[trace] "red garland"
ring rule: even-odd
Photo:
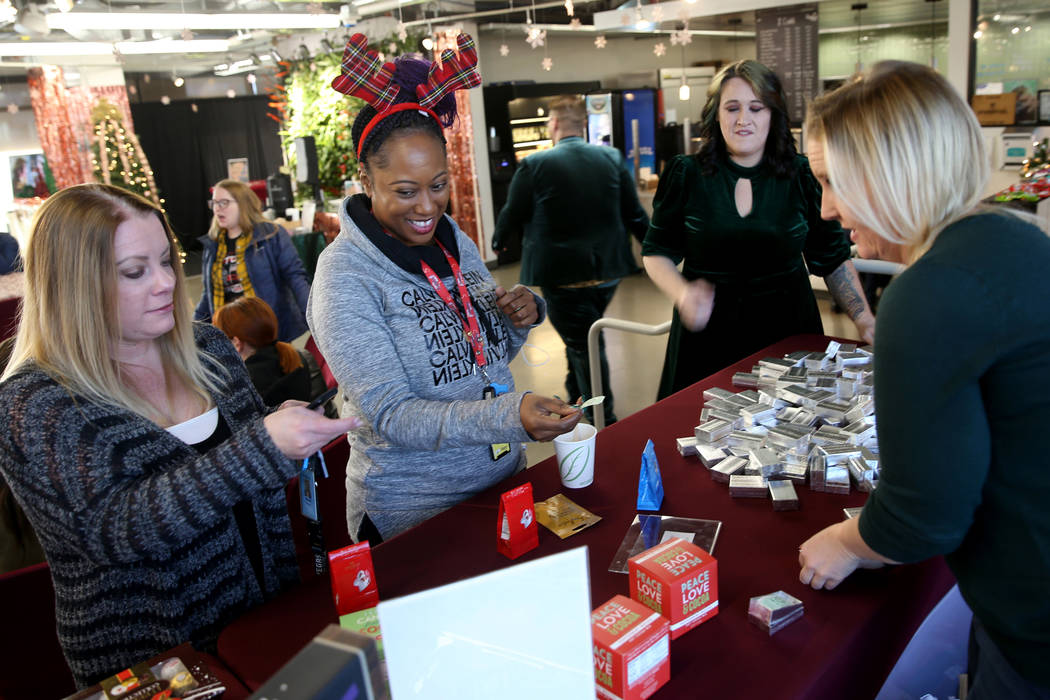
[[[68,103],[62,70],[59,66],[43,66],[28,69],[28,85],[41,145],[58,187],[62,188],[92,180],[91,171],[84,171]]]
[[[66,88],[62,69],[57,66],[43,66],[27,71],[30,95],[42,149],[59,188],[94,181],[94,170],[91,163],[93,133],[91,111],[100,99],[106,99],[120,110],[126,132],[134,135],[134,128],[125,85]],[[139,153],[144,170],[149,173],[149,166],[144,153]]]
[[[477,208],[476,175],[474,156],[474,141],[472,117],[469,94],[463,89],[455,93],[457,105],[458,117],[454,125],[446,130],[447,147],[451,185],[452,216],[463,231],[469,237],[480,247]]]

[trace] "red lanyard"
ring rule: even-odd
[[[461,316],[448,289],[430,266],[426,262],[421,261],[422,270],[432,288],[439,296],[449,309],[461,320],[465,334],[473,351],[476,365],[482,370],[484,376],[486,363],[478,319],[467,290],[466,284],[459,265],[444,246],[435,239],[435,241],[447,259],[457,286],[464,311],[466,315],[466,320]]]

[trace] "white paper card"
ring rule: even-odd
[[[378,612],[393,700],[466,699],[534,700],[538,698],[591,699],[596,696],[591,641],[590,600],[587,548],[582,547],[440,587],[379,603]]]
[[[679,538],[689,543],[693,543],[694,534],[690,532],[679,532],[668,530],[663,533],[661,543],[665,542],[673,538]]]

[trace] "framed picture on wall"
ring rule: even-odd
[[[235,158],[231,159],[227,159],[227,177],[232,180],[236,180],[245,183],[250,182],[249,171],[249,162],[247,158]]]
[[[57,190],[53,176],[43,153],[28,153],[9,156],[9,168],[11,175],[12,196],[16,199],[26,199],[36,197],[45,198]]]
[[[1050,90],[1038,90],[1038,120],[1040,124],[1050,124]]]
[[[1035,124],[1037,117],[1037,79],[1021,79],[1019,80],[1011,80],[1003,82],[1004,93],[1010,92],[1016,94],[1015,115],[1014,123],[1020,125]]]

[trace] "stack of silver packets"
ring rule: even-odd
[[[737,394],[717,387],[704,391],[704,405],[693,436],[676,439],[678,450],[684,456],[697,456],[717,482],[728,483],[732,497],[771,498],[775,510],[794,510],[800,507],[794,485],[808,482],[811,490],[849,495],[852,487],[868,493],[877,486],[879,461],[873,398],[873,349],[869,346],[861,347],[832,341],[824,352],[793,352],[782,358],[765,358],[748,373],[736,373],[732,385],[747,388]]]

